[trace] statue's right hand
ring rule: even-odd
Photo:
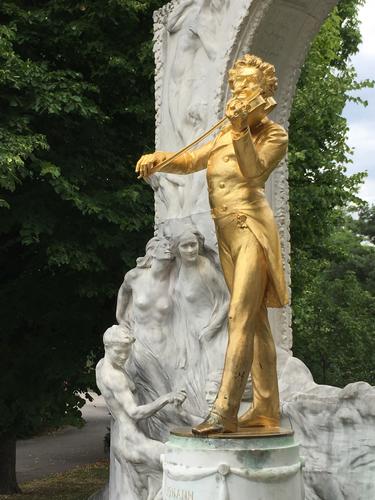
[[[146,178],[157,171],[157,166],[165,160],[167,156],[164,152],[156,152],[152,154],[147,154],[142,156],[137,163],[135,171],[138,175],[138,179]]]

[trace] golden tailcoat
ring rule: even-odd
[[[266,199],[264,191],[265,183],[270,175],[285,155],[287,150],[288,138],[286,131],[279,125],[266,118],[252,132],[248,129],[241,133],[234,132],[230,126],[223,129],[215,139],[194,151],[183,155],[161,170],[165,172],[188,174],[207,168],[207,176],[209,199],[214,219],[221,219],[221,224],[225,223],[224,218],[230,222],[235,217],[240,226],[246,225],[252,232],[264,250],[269,278],[266,291],[266,303],[268,307],[281,307],[288,303],[288,296],[282,262],[280,244],[277,227],[272,211]]]

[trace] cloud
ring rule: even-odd
[[[361,31],[363,43],[360,50],[363,57],[371,58],[375,59],[375,2],[372,0],[367,0],[366,4],[360,9],[359,17],[361,22]]]
[[[375,143],[374,139],[375,129],[375,116],[373,121],[359,122],[353,122],[350,124],[349,137],[349,145],[354,148],[354,165],[350,167],[350,172],[368,170],[370,175],[370,168],[374,166],[375,152]]]
[[[347,166],[347,174],[350,175],[355,173],[367,171],[367,176],[359,192],[359,196],[363,199],[371,203],[375,203],[375,171],[374,167],[375,151],[375,142],[373,138],[375,129],[375,119],[372,121],[352,122],[350,128],[348,142],[350,146],[354,148],[354,153],[352,159],[354,161]]]
[[[350,175],[359,172],[367,171],[367,177],[359,193],[361,198],[371,203],[375,203],[375,170],[374,166],[375,154],[375,143],[374,139],[375,123],[375,116],[373,121],[352,122],[350,126],[348,142],[350,146],[354,148],[354,153],[352,158],[353,163],[349,164],[348,167],[347,174]]]
[[[360,192],[360,196],[371,203],[375,203],[375,89],[366,89],[357,93],[370,104],[366,108],[349,102],[344,111],[349,127],[349,143],[350,147],[354,148],[353,163],[348,166],[348,175],[367,170],[368,176]],[[359,79],[375,79],[375,4],[374,0],[367,0],[366,4],[361,8],[360,13],[362,40],[359,53],[351,59],[358,73]]]
[[[360,190],[359,194],[360,198],[364,199],[365,200],[372,204],[375,204],[375,179],[367,179],[367,180]]]

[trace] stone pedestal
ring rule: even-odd
[[[266,430],[258,428],[250,433],[216,435],[208,438],[194,437],[190,431],[178,430],[171,433],[163,460],[163,500],[251,500],[303,500],[302,464],[299,454],[299,445],[295,442],[292,431],[288,429]]]

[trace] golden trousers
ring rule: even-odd
[[[268,270],[264,250],[246,223],[247,215],[231,213],[225,216],[214,217],[218,242],[220,259],[225,279],[231,295],[231,299],[228,317],[228,342],[223,375],[220,388],[213,408],[213,412],[233,421],[237,419],[238,410],[251,369],[253,396],[253,415],[279,418],[279,397],[276,366],[276,350],[268,319],[265,294],[268,280]]]

